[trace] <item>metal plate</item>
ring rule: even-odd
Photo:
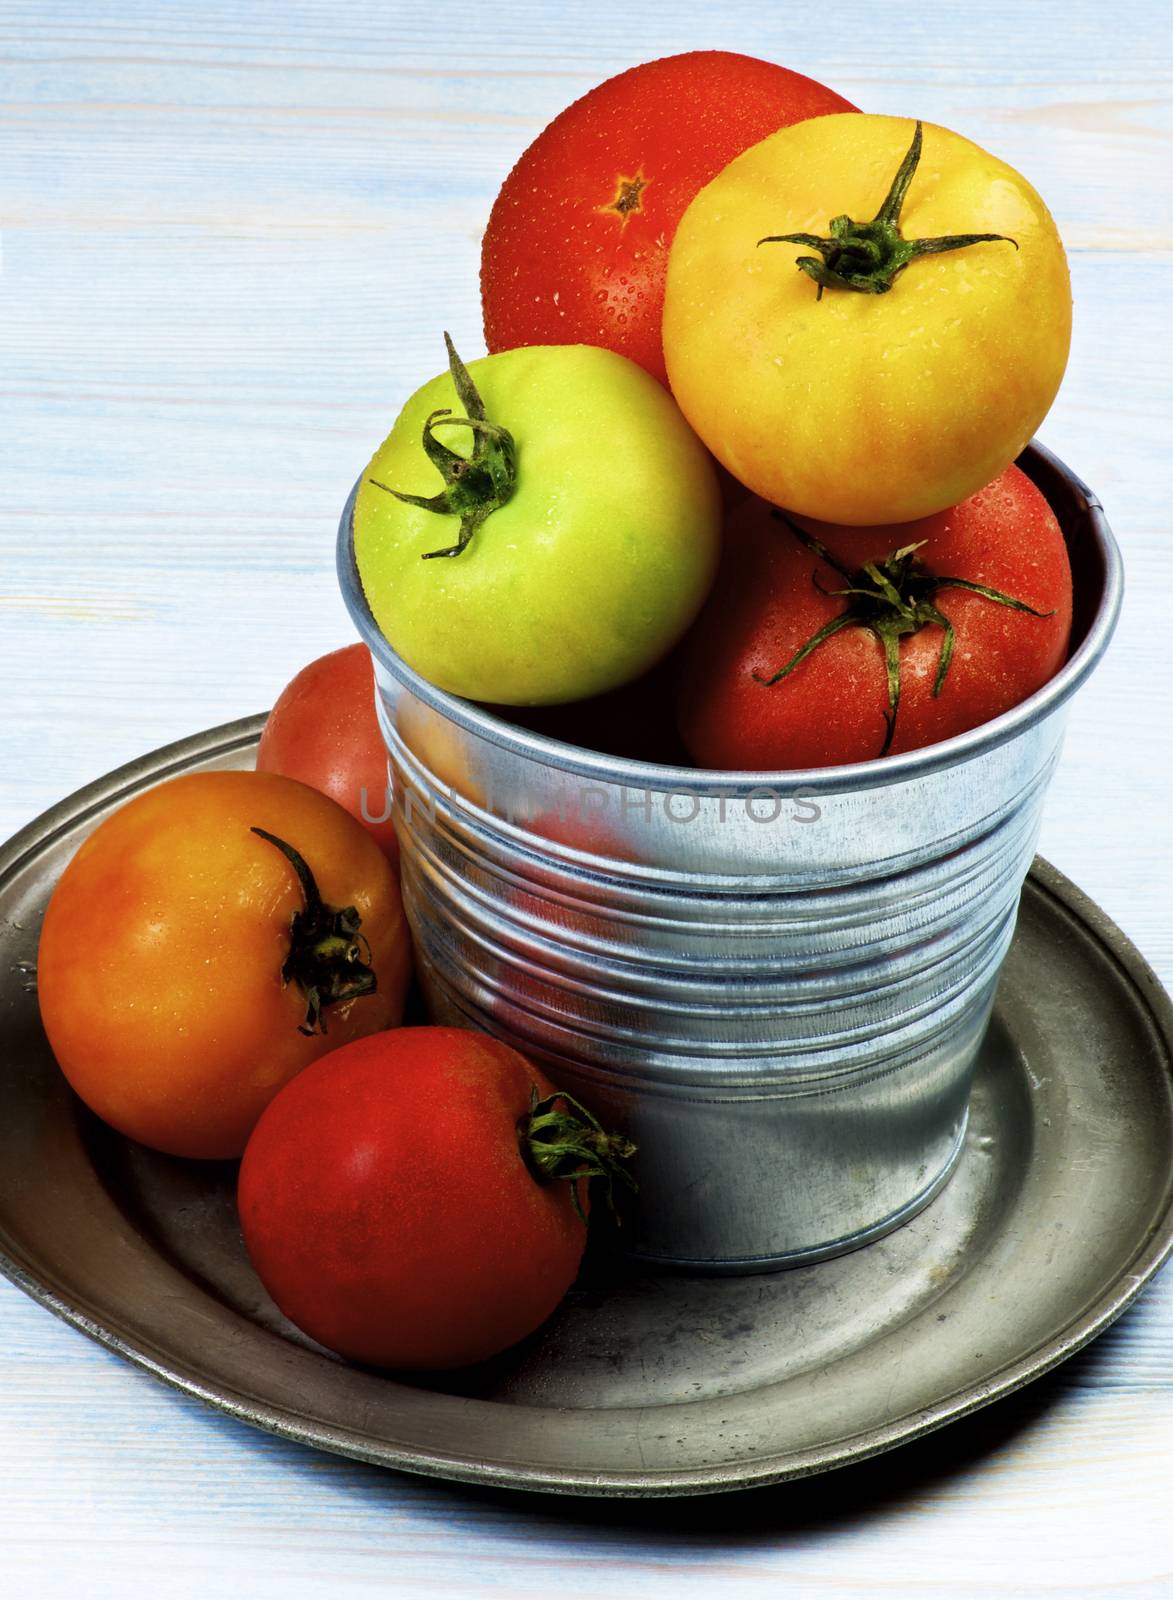
[[[82,1330],[174,1385],[266,1430],[371,1462],[454,1479],[577,1494],[655,1496],[749,1487],[844,1465],[920,1435],[1030,1381],[1088,1341],[1130,1304],[1173,1245],[1173,1010],[1149,969],[1107,919],[1049,865],[1035,864],[978,1074],[965,1155],[951,1183],[924,1213],[889,1237],[845,1257],[764,1277],[711,1279],[639,1271],[600,1253],[556,1316],[525,1344],[481,1369],[438,1381],[403,1380],[341,1362],[297,1334],[268,1301],[244,1257],[233,1210],[233,1165],[189,1163],[143,1151],[99,1125],[69,1093],[40,1030],[32,974],[39,923],[52,882],[90,827],[132,793],[182,771],[251,765],[260,718],[214,730],[144,758],[63,802],[0,850],[0,1267],[22,1288]]]

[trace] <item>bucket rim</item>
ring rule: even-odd
[[[1044,720],[1066,703],[1097,667],[1117,625],[1123,597],[1123,565],[1120,551],[1098,497],[1060,459],[1035,439],[1016,462],[1041,489],[1069,538],[1063,512],[1046,489],[1048,479],[1060,483],[1071,499],[1102,570],[1102,591],[1082,639],[1059,671],[1032,695],[1000,715],[948,740],[863,762],[813,768],[757,770],[723,770],[653,763],[587,749],[506,721],[479,704],[434,686],[408,665],[387,642],[373,616],[359,578],[353,550],[353,513],[361,476],[353,486],[341,515],[336,550],[338,579],[349,615],[376,662],[422,703],[465,732],[517,756],[573,777],[638,790],[727,798],[758,794],[830,794],[862,791],[921,778],[971,760],[1012,741]]]

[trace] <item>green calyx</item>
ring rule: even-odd
[[[921,156],[923,137],[922,124],[918,119],[913,140],[879,212],[871,222],[856,222],[844,214],[830,220],[830,237],[825,239],[806,233],[765,237],[757,243],[784,242],[803,245],[819,252],[819,256],[799,256],[795,265],[818,284],[818,300],[826,287],[872,294],[888,293],[900,273],[917,257],[952,251],[985,242],[1009,242],[1017,249],[1017,241],[1007,236],[978,233],[912,240],[904,239],[899,224],[901,210]]]
[[[638,1185],[623,1164],[635,1153],[636,1144],[621,1135],[608,1133],[588,1110],[572,1097],[559,1091],[542,1100],[536,1088],[532,1088],[529,1112],[518,1123],[519,1147],[527,1168],[538,1182],[569,1181],[574,1209],[585,1225],[586,1219],[579,1192],[579,1180],[601,1179],[607,1206],[615,1214],[614,1181],[618,1179],[634,1191]]]
[[[422,439],[423,449],[444,480],[445,488],[435,496],[427,497],[401,492],[372,478],[368,481],[401,501],[438,514],[459,517],[460,525],[457,544],[423,553],[422,559],[458,556],[487,518],[514,495],[517,475],[517,448],[510,431],[487,420],[484,405],[471,377],[456,352],[448,332],[443,333],[449,359],[449,370],[466,416],[454,416],[449,408],[436,409],[425,420]],[[473,452],[465,458],[439,441],[434,431],[439,427],[467,427],[473,432]]]
[[[303,992],[307,1007],[305,1020],[298,1030],[308,1036],[328,1033],[324,1012],[327,1007],[376,992],[376,975],[370,964],[370,946],[361,930],[361,917],[355,907],[335,908],[323,903],[311,870],[300,854],[290,844],[255,826],[250,831],[277,847],[293,867],[303,892],[304,908],[294,914],[290,929],[290,947],[281,971],[283,985],[295,981]]]
[[[803,660],[835,634],[849,627],[863,627],[872,633],[883,648],[887,683],[888,708],[884,713],[886,732],[879,756],[887,755],[894,737],[901,694],[900,640],[931,624],[944,630],[932,695],[939,696],[946,680],[955,647],[955,627],[934,601],[939,589],[962,588],[994,603],[1039,618],[1051,616],[999,591],[964,578],[935,575],[916,556],[926,540],[904,546],[852,572],[819,541],[781,511],[772,515],[784,523],[799,542],[846,579],[846,587],[824,591],[814,575],[812,580],[821,592],[848,600],[845,610],[822,626],[783,667],[766,679],[755,673],[755,680],[769,688],[788,676]]]

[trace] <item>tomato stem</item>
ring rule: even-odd
[[[1055,613],[1042,612],[1002,592],[967,579],[933,574],[916,555],[927,541],[919,541],[893,551],[853,573],[816,538],[779,509],[771,514],[786,525],[795,539],[848,581],[843,588],[826,590],[819,584],[816,570],[811,579],[824,595],[847,598],[847,607],[809,638],[785,665],[768,678],[753,674],[756,681],[769,688],[778,683],[830,637],[849,626],[863,627],[875,636],[884,653],[888,705],[884,713],[886,732],[879,756],[887,755],[894,737],[901,694],[900,639],[917,633],[926,625],[939,626],[944,633],[931,695],[940,695],[953,657],[956,634],[952,623],[934,602],[938,590],[948,587],[965,589],[989,601],[1042,619]]]
[[[636,1145],[624,1136],[606,1132],[598,1120],[578,1100],[558,1091],[543,1100],[533,1087],[529,1111],[518,1124],[519,1146],[525,1164],[538,1182],[570,1181],[573,1207],[585,1225],[586,1217],[579,1191],[580,1180],[602,1179],[607,1206],[615,1214],[614,1181],[618,1178],[634,1191],[638,1185],[623,1163],[635,1153]]]
[[[423,553],[422,559],[458,556],[487,518],[511,498],[516,487],[517,453],[515,441],[507,429],[488,421],[480,394],[456,351],[447,331],[444,336],[452,379],[466,416],[455,416],[448,407],[432,411],[424,422],[422,448],[445,482],[445,489],[430,497],[401,492],[372,478],[369,482],[403,502],[442,515],[455,515],[461,519],[457,544]],[[469,427],[473,436],[472,453],[466,458],[436,439],[436,427]]]
[[[896,277],[917,257],[961,249],[981,242],[1009,242],[1018,250],[1016,239],[986,232],[910,240],[903,237],[899,226],[901,210],[922,154],[923,126],[918,119],[912,143],[875,218],[859,224],[844,214],[831,219],[829,239],[805,233],[762,237],[757,243],[784,242],[804,245],[819,252],[819,256],[798,256],[795,265],[818,284],[817,301],[827,287],[881,295],[892,289]]]
[[[308,1036],[328,1033],[324,1008],[376,992],[376,975],[370,964],[370,945],[361,931],[361,917],[355,907],[335,908],[323,902],[313,873],[299,852],[282,839],[256,826],[249,830],[276,847],[293,866],[303,893],[304,908],[294,913],[290,928],[290,947],[281,971],[282,983],[297,982],[308,1005],[305,1019],[298,1031]]]

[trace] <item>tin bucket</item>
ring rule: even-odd
[[[339,529],[338,570],[346,604],[374,658],[379,719],[390,755],[405,895],[427,1007],[434,1020],[484,1029],[544,1064],[553,1080],[636,1141],[638,1193],[624,1231],[634,1254],[666,1264],[723,1273],[765,1270],[825,1258],[871,1241],[917,1213],[945,1184],[962,1150],[973,1071],[1039,828],[1045,788],[1058,759],[1069,698],[1099,661],[1115,625],[1123,587],[1119,553],[1097,500],[1059,461],[1035,444],[1019,462],[1048,498],[1068,541],[1076,590],[1071,653],[1065,667],[1034,696],[1000,717],[949,741],[869,763],[797,772],[722,773],[637,762],[582,749],[521,728],[426,683],[388,647],[369,612],[353,562],[350,498]]]

